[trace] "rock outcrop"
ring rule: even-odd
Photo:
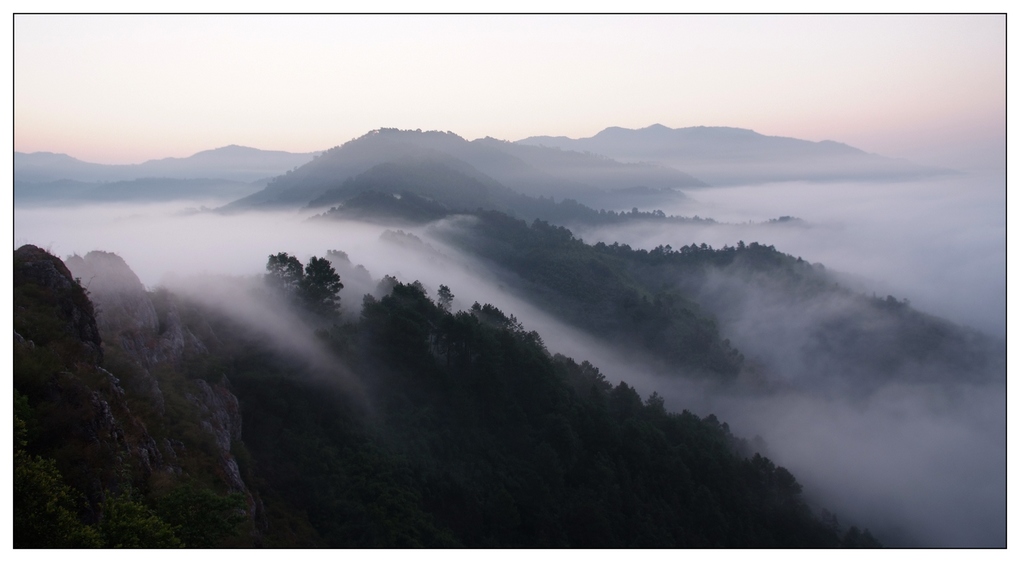
[[[35,450],[55,459],[70,483],[86,496],[85,519],[92,524],[100,520],[107,494],[166,485],[167,478],[151,478],[161,472],[174,479],[209,460],[194,460],[207,454],[226,488],[245,496],[255,544],[259,544],[258,530],[265,527],[262,504],[247,488],[232,449],[241,439],[241,408],[224,375],[220,383],[211,384],[187,372],[188,360],[206,352],[205,346],[184,324],[174,298],[160,298],[157,303],[120,256],[102,251],[68,258],[67,264],[36,246],[24,246],[15,252],[15,386],[26,398],[42,426],[34,440]],[[192,419],[215,442],[215,453],[196,445],[203,438],[185,434]],[[159,440],[154,439],[147,427],[158,428]],[[171,398],[176,402],[173,411],[166,404]]]
[[[83,256],[73,255],[66,260],[67,267],[86,289],[97,306],[97,318],[100,330],[106,335],[108,342],[113,338],[144,367],[149,368],[160,363],[171,362],[179,366],[187,354],[204,353],[205,349],[200,340],[183,326],[174,302],[168,301],[168,309],[159,314],[143,284],[122,258],[116,254],[102,251],[92,251]]]
[[[247,489],[241,477],[238,466],[231,452],[232,442],[241,440],[241,423],[240,406],[236,397],[223,385],[209,385],[206,381],[199,379],[195,381],[198,390],[195,394],[189,393],[185,396],[202,412],[202,427],[213,436],[219,452],[225,480],[232,491],[247,493]]]
[[[102,354],[100,332],[96,322],[94,308],[85,291],[75,280],[66,266],[60,259],[33,245],[24,245],[14,252],[14,281],[15,289],[21,286],[33,285],[44,293],[43,300],[56,307],[58,316],[63,322],[62,330],[67,335],[72,337],[83,345],[85,353],[91,355],[96,363],[102,361]]]
[[[86,495],[86,520],[97,521],[108,490],[117,492],[147,479],[155,472],[168,469],[158,447],[139,418],[132,414],[119,380],[101,366],[104,357],[101,337],[93,306],[87,294],[62,261],[38,247],[26,245],[15,251],[14,273],[15,305],[15,387],[25,394],[40,417],[37,447],[53,455],[76,487]]]
[[[243,494],[246,498],[251,518],[261,509],[242,478],[239,467],[232,451],[232,444],[241,440],[241,417],[238,399],[231,393],[225,375],[221,383],[210,384],[203,379],[188,377],[186,360],[207,352],[205,345],[184,325],[175,299],[163,292],[154,304],[153,296],[121,257],[113,253],[93,251],[83,256],[71,256],[67,261],[68,268],[88,290],[98,309],[99,328],[109,345],[116,344],[137,366],[130,390],[147,397],[159,416],[166,415],[165,398],[158,379],[152,374],[155,369],[162,369],[182,373],[190,382],[184,397],[196,408],[202,429],[214,438],[217,450],[217,473],[230,491]],[[181,472],[177,462],[178,453],[185,449],[182,442],[164,441],[161,455],[155,443],[143,453],[142,463],[168,464],[173,472]]]

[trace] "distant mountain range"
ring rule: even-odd
[[[230,180],[201,178],[193,179],[159,178],[139,178],[139,179],[119,181],[87,182],[64,179],[40,183],[14,182],[14,198],[18,205],[62,205],[66,204],[127,202],[144,203],[176,201],[207,201],[211,204],[218,204],[248,195],[262,187],[258,182],[250,183]]]
[[[165,158],[132,165],[108,165],[85,162],[67,155],[46,152],[26,153],[16,152],[14,156],[14,195],[16,204],[40,205],[119,202],[156,202],[180,200],[207,200],[230,201],[246,196],[262,187],[270,179],[309,162],[317,153],[295,153],[262,150],[234,145],[200,152],[185,158]]]
[[[279,151],[269,151],[234,145],[200,152],[186,158],[167,158],[147,161],[140,164],[122,165],[108,165],[85,162],[67,155],[45,152],[25,153],[15,152],[14,159],[15,181],[19,183],[43,183],[61,180],[73,180],[81,182],[102,182],[127,181],[143,178],[198,179],[218,179],[239,182],[251,182],[268,179],[309,162],[316,153],[294,153]]]
[[[829,141],[816,142],[784,137],[763,135],[747,129],[724,127],[691,127],[674,129],[657,124],[641,129],[610,127],[589,138],[573,139],[565,137],[537,136],[517,141],[519,145],[551,147],[564,150],[593,153],[623,161],[652,162],[682,170],[712,185],[753,184],[782,181],[899,180],[954,172],[946,169],[918,166],[905,160],[889,158],[869,153],[839,142]]]
[[[15,203],[42,203],[181,200],[201,198],[233,201],[224,210],[323,207],[340,202],[366,189],[364,180],[354,192],[346,182],[384,163],[437,171],[428,161],[450,169],[428,180],[433,183],[454,172],[460,185],[468,178],[486,188],[465,200],[460,207],[496,197],[498,204],[483,206],[507,211],[507,194],[574,200],[595,209],[649,209],[684,196],[680,190],[720,185],[756,184],[780,181],[883,181],[907,179],[954,172],[874,155],[834,141],[817,142],[762,135],[747,129],[719,127],[671,128],[655,125],[639,130],[610,127],[590,138],[532,137],[514,143],[489,137],[469,141],[451,132],[380,129],[321,153],[296,153],[269,151],[233,145],[201,152],[186,158],[167,158],[131,165],[106,165],[85,162],[61,153],[14,153]],[[398,195],[416,182],[402,172],[400,186],[391,181],[384,191]]]

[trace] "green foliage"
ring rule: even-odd
[[[30,455],[24,450],[27,443],[27,429],[24,421],[16,415],[14,420],[15,438],[13,492],[13,543],[16,548],[92,548],[101,546],[100,536],[95,529],[84,524],[78,519],[78,512],[84,503],[83,498],[65,483],[53,460]]]
[[[840,532],[837,526],[814,517],[801,498],[801,487],[791,473],[759,455],[745,456],[746,446],[714,417],[670,412],[660,395],[643,398],[627,383],[611,385],[593,364],[550,355],[539,335],[499,308],[478,302],[467,311],[451,313],[452,291],[443,284],[434,303],[419,283],[404,284],[389,278],[377,297],[367,297],[359,321],[318,331],[319,342],[344,366],[328,374],[274,351],[252,333],[211,312],[182,308],[182,317],[204,327],[210,356],[150,370],[162,391],[162,414],[154,401],[139,395],[112,402],[121,421],[141,415],[154,438],[174,441],[183,478],[162,473],[132,489],[130,475],[119,480],[109,473],[136,469],[113,448],[79,449],[73,427],[96,418],[90,396],[112,396],[107,378],[91,367],[68,371],[59,354],[38,346],[18,345],[15,404],[21,449],[16,449],[16,521],[22,529],[46,528],[62,544],[117,547],[213,547],[238,545],[242,530],[258,531],[267,547],[822,547],[872,545],[868,531]],[[711,356],[724,347],[694,307],[664,291],[652,293],[640,282],[640,271],[621,268],[621,256],[596,253],[556,226],[506,224],[507,242],[526,249],[503,247],[503,259],[535,265],[530,278],[562,296],[561,313],[600,303],[632,309],[631,319],[600,324],[605,332],[636,338],[651,349],[683,342],[710,348],[697,359],[673,358],[724,373]],[[223,495],[217,449],[189,395],[197,393],[195,377],[216,381],[228,376],[244,417],[242,441],[232,443],[242,475],[256,501],[249,507],[239,495]],[[311,279],[327,289],[340,280],[314,257],[306,268],[287,254],[276,254],[267,269],[295,297]],[[143,378],[123,353],[108,354],[130,395]],[[96,526],[85,525],[78,511],[82,489],[99,482],[91,491],[106,499],[94,507]],[[37,436],[36,449],[55,451],[53,462],[23,452],[30,425]],[[657,318],[665,337],[625,331]],[[242,526],[247,509],[261,512],[265,526]],[[43,391],[56,383],[62,390],[61,402],[50,401]],[[52,546],[57,542],[22,536],[19,543]],[[81,475],[102,474],[94,481]]]
[[[714,416],[701,419],[689,413],[671,414],[658,394],[644,400],[625,382],[613,387],[593,365],[550,356],[537,335],[494,306],[475,304],[469,311],[453,314],[427,297],[420,285],[394,282],[387,296],[366,299],[361,320],[354,328],[327,332],[335,349],[342,349],[370,404],[364,407],[337,387],[285,374],[285,366],[262,355],[250,358],[259,375],[238,364],[231,377],[246,412],[244,439],[265,482],[265,490],[291,506],[290,521],[303,512],[324,546],[460,546],[577,547],[839,546],[840,536],[813,516],[800,497],[800,486],[789,472],[759,456],[744,458],[737,452],[742,446]]]
[[[338,275],[331,264],[327,259],[313,256],[305,267],[304,275],[299,284],[301,297],[308,309],[327,318],[333,318],[337,315],[340,303],[339,291],[344,287]]]
[[[288,255],[285,251],[274,255],[270,255],[267,262],[266,268],[267,272],[266,277],[266,281],[270,286],[287,291],[295,291],[299,286],[304,274],[302,265],[296,257]]]
[[[346,180],[338,187],[330,190],[309,203],[309,207],[323,207],[339,203],[344,203],[331,211],[330,215],[348,218],[373,218],[402,219],[417,222],[437,219],[451,212],[472,211],[479,207],[506,209],[506,200],[516,195],[505,187],[482,175],[464,162],[430,153],[428,158],[409,158],[400,162],[383,162],[360,174]]]
[[[175,534],[175,528],[161,519],[145,505],[125,495],[108,498],[104,506],[103,516],[99,525],[99,531],[103,540],[103,546],[107,548],[179,548],[185,546]]]
[[[309,311],[318,316],[330,320],[338,319],[340,300],[339,291],[344,288],[339,276],[328,259],[313,256],[305,267],[297,258],[283,252],[275,255],[270,255],[266,265],[267,273],[265,279],[270,287],[299,302]]]
[[[175,534],[188,548],[212,548],[220,546],[224,540],[237,534],[239,526],[245,521],[245,504],[243,496],[237,493],[226,496],[220,496],[207,489],[197,488],[189,482],[178,486],[165,495],[156,500],[155,512],[164,521],[175,528]]]
[[[744,358],[722,338],[714,321],[676,290],[664,289],[660,280],[670,276],[643,275],[642,267],[650,254],[633,251],[628,247],[598,245],[590,246],[575,238],[568,229],[537,220],[530,225],[497,212],[477,212],[478,222],[469,232],[449,234],[453,242],[488,259],[520,276],[523,282],[517,289],[566,321],[595,335],[621,350],[637,350],[645,362],[672,372],[679,370],[730,381],[740,372]]]
[[[445,312],[449,312],[451,304],[454,298],[454,296],[449,287],[445,285],[440,285],[437,295],[437,306]]]
[[[53,300],[52,291],[35,284],[25,284],[15,288],[14,297],[15,303],[23,308],[19,314],[15,316],[14,329],[25,338],[32,341],[37,345],[45,346],[52,342],[66,338],[66,320],[62,319],[59,307]]]
[[[330,219],[342,219],[386,222],[385,224],[403,223],[418,224],[434,221],[449,215],[449,210],[444,206],[406,191],[398,194],[383,193],[374,191],[366,191],[356,195],[345,201],[341,207],[332,207],[324,216]]]
[[[28,443],[26,424],[17,415],[15,419],[14,490],[14,546],[20,548],[161,548],[182,546],[175,536],[173,527],[162,520],[140,503],[127,497],[108,497],[102,508],[102,516],[98,526],[85,525],[78,515],[85,507],[84,496],[66,484],[54,460],[28,454],[25,449]]]

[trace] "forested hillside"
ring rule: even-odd
[[[1005,370],[1005,342],[923,313],[893,296],[878,297],[856,293],[840,285],[821,264],[812,264],[756,242],[714,249],[703,243],[644,250],[618,244],[586,244],[567,229],[537,220],[530,225],[497,212],[478,212],[451,225],[445,224],[432,230],[436,236],[485,260],[514,291],[573,325],[603,339],[605,344],[658,371],[730,381],[747,368],[745,354],[755,358],[756,379],[776,384],[862,395],[890,381],[941,383],[1003,383]]]
[[[443,285],[433,301],[420,284],[384,279],[370,295],[346,294],[330,262],[315,257],[305,265],[283,252],[270,257],[265,279],[226,279],[219,281],[286,315],[271,314],[254,323],[231,311],[229,302],[214,306],[193,295],[213,287],[146,292],[118,257],[96,252],[74,260],[75,272],[89,271],[89,283],[79,283],[60,260],[28,245],[15,253],[15,546],[226,546],[715,547],[824,547],[877,545],[868,531],[841,529],[835,516],[808,508],[794,475],[765,458],[718,419],[675,411],[656,394],[642,398],[625,381],[614,385],[591,363],[548,353],[539,333],[530,331],[508,312],[478,303],[466,310],[452,310],[453,290]],[[270,341],[286,317],[297,318],[309,340]],[[360,317],[342,314],[338,299],[364,299]],[[94,287],[98,312],[88,297]]]

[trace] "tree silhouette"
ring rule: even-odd
[[[275,255],[270,255],[266,267],[267,272],[266,281],[272,286],[289,292],[297,289],[301,283],[303,277],[302,264],[297,258],[289,255],[284,251]]]
[[[328,317],[332,317],[337,315],[340,303],[339,291],[344,287],[339,276],[331,264],[327,259],[313,256],[305,267],[304,275],[299,284],[301,298],[309,309],[318,314]]]
[[[454,296],[448,286],[444,285],[440,285],[438,292],[437,304],[439,308],[446,312],[449,312]]]

